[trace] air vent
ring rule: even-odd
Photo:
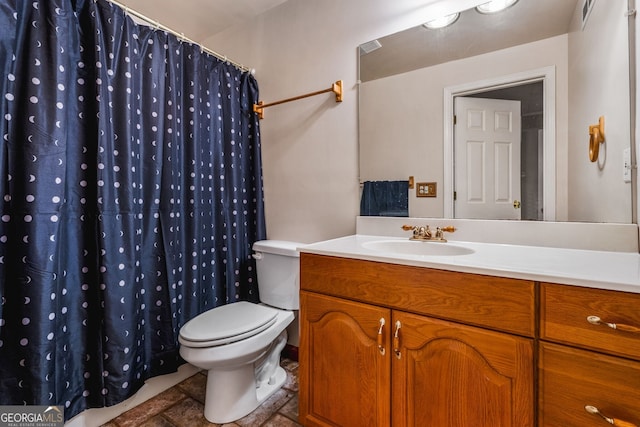
[[[361,54],[367,54],[372,52],[382,47],[381,43],[377,40],[373,40],[371,41],[360,45],[360,48]]]

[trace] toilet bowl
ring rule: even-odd
[[[280,354],[287,342],[287,327],[294,319],[294,309],[299,309],[299,267],[297,247],[299,243],[279,241],[261,241],[254,244],[258,281],[261,303],[238,302],[217,307],[200,314],[183,325],[179,334],[180,354],[185,361],[208,372],[205,399],[205,418],[212,423],[224,424],[240,419],[251,412],[280,388],[286,380],[286,373],[280,365]]]

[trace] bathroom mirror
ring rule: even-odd
[[[417,184],[435,183],[436,197],[421,197],[415,188],[409,190],[409,216],[632,223],[632,186],[623,174],[623,158],[631,142],[629,55],[627,0],[521,0],[498,14],[481,14],[474,8],[462,12],[452,25],[439,29],[429,29],[422,25],[360,45],[359,91],[360,182],[406,180],[412,176]],[[512,131],[517,124],[516,142],[499,145],[473,144],[485,138],[472,135],[465,138],[462,126],[478,125],[486,130],[504,125]],[[596,162],[589,160],[589,126],[598,124],[600,116],[605,120],[605,139]],[[485,199],[504,204],[502,211],[476,209]],[[506,100],[517,109],[507,114],[504,106],[486,107],[498,100]],[[492,117],[518,118],[493,123]]]

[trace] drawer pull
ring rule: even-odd
[[[604,325],[612,329],[623,331],[625,332],[640,333],[640,328],[634,326],[616,323],[611,323],[603,321],[600,317],[596,316],[588,316],[587,319],[588,322],[594,325]]]
[[[401,323],[400,321],[396,321],[395,327],[395,331],[394,335],[393,340],[394,351],[396,358],[400,359],[401,357],[399,332],[401,327]]]
[[[597,415],[613,426],[622,427],[638,427],[637,425],[632,423],[613,418],[608,417],[603,414],[595,407],[590,405],[586,405],[585,410],[590,414]]]
[[[385,324],[386,323],[384,318],[380,318],[379,323],[380,324],[377,337],[377,343],[378,349],[381,355],[385,355],[385,348],[383,344],[383,328]]]

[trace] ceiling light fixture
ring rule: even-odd
[[[486,3],[477,6],[476,9],[479,12],[483,14],[491,14],[499,12],[510,7],[514,5],[518,0],[493,0]]]
[[[437,29],[446,27],[454,23],[458,18],[460,14],[458,13],[454,13],[442,17],[431,20],[423,24],[424,27],[430,29]]]

